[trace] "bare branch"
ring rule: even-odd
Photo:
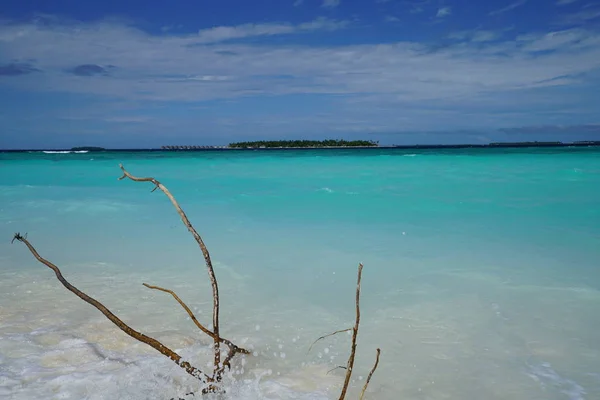
[[[171,294],[177,302],[181,305],[198,328],[203,332],[209,336],[214,339],[216,336],[213,332],[208,329],[201,324],[193,313],[191,309],[184,303],[174,291],[160,287],[147,284],[148,283],[142,283],[145,287],[156,290]],[[230,341],[224,338],[220,337],[219,340],[223,343],[230,347],[233,353],[232,358],[235,353],[249,354],[251,352],[234,344]]]
[[[202,239],[193,226],[180,206],[175,198],[165,186],[157,180],[151,177],[136,177],[127,172],[121,163],[120,167],[123,172],[123,176],[118,179],[121,180],[127,178],[137,182],[152,182],[155,186],[154,190],[158,188],[168,197],[180,216],[183,222],[198,244],[204,256],[213,293],[213,336],[215,352],[214,361],[215,371],[219,368],[220,360],[219,305],[219,295],[218,286],[209,252]]]
[[[116,316],[100,302],[81,291],[67,281],[63,276],[59,268],[51,262],[41,257],[36,250],[27,239],[17,232],[12,239],[24,243],[35,258],[41,263],[45,265],[54,271],[58,280],[70,291],[86,302],[97,308],[101,312],[112,322],[124,332],[135,339],[152,347],[164,355],[168,357],[189,374],[203,382],[209,382],[211,378],[198,369],[194,367],[187,361],[183,361],[181,356],[155,339],[136,331]]]
[[[322,340],[328,337],[335,335],[339,333],[347,332],[353,329],[351,328],[346,328],[348,329],[339,330],[334,332],[327,335],[322,336],[317,339],[312,343],[307,352],[307,354],[310,353],[311,350],[314,345],[320,340]]]
[[[339,400],[344,400],[349,384],[353,369],[357,344],[357,338],[360,321],[360,294],[363,265],[361,262],[358,267],[358,272],[355,303],[356,311],[355,325],[351,328],[337,331],[319,338],[309,347],[307,354],[318,341],[342,332],[352,331],[352,337],[351,352],[348,359],[346,367],[337,367],[327,372],[328,373],[337,369],[342,368],[346,370],[345,378]],[[377,362],[374,369],[369,376],[369,380],[377,365],[379,357],[379,350],[378,348]]]
[[[346,374],[339,400],[343,400],[346,394],[350,380],[354,363],[357,344],[356,344],[358,332],[360,321],[360,295],[362,272],[363,268],[363,264],[361,263],[358,268],[358,273],[355,304],[356,302],[356,317],[355,324],[352,330],[352,339],[351,352],[347,363],[347,367]]]
[[[366,391],[372,377],[372,376],[377,368],[379,361],[380,354],[380,350],[381,349],[377,348],[376,353],[376,360],[374,365],[369,374],[361,392],[361,394],[359,400],[363,400],[364,395]]]
[[[334,368],[329,370],[330,371],[327,371],[326,375],[327,375],[332,372],[338,369],[345,369],[343,370],[347,369],[346,367],[342,366],[338,366]]]
[[[156,286],[150,285],[146,283],[143,283],[144,286],[151,289],[157,290],[171,294],[176,301],[181,305],[198,328],[213,339],[215,336],[213,332],[209,330],[201,324],[193,313],[191,309],[180,299],[176,293],[171,290]]]

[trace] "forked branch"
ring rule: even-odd
[[[189,307],[179,297],[174,291],[157,286],[150,285],[146,283],[143,283],[144,286],[150,289],[156,290],[171,294],[174,299],[182,306],[194,323],[200,330],[215,340],[216,335],[211,331],[201,324],[195,315]],[[230,348],[231,356],[232,358],[236,353],[249,354],[251,352],[243,348],[239,347],[227,339],[220,337],[219,340]]]
[[[220,367],[220,347],[219,318],[219,295],[218,286],[209,252],[201,237],[193,226],[175,198],[165,186],[157,180],[151,177],[135,177],[125,170],[124,166],[120,164],[123,175],[119,180],[127,178],[136,182],[150,182],[155,185],[153,191],[158,188],[168,197],[180,216],[183,223],[192,235],[199,246],[203,254],[212,288],[213,296],[213,334],[214,346],[214,361],[215,373]]]
[[[344,382],[340,396],[339,400],[343,400],[345,397],[353,370],[354,363],[357,344],[357,338],[360,321],[360,300],[361,280],[362,276],[363,264],[361,263],[358,268],[358,273],[356,293],[355,303],[356,309],[356,313],[355,324],[352,330],[352,336],[351,351],[350,355],[348,359],[346,373]]]
[[[346,370],[346,373],[339,400],[344,400],[348,389],[353,370],[357,345],[357,338],[360,321],[360,296],[363,265],[361,262],[358,268],[358,272],[355,302],[356,314],[354,327],[336,331],[330,334],[322,336],[313,342],[308,350],[309,352],[318,341],[342,332],[352,331],[351,352],[348,359],[346,367],[337,367],[329,371],[328,373],[336,369],[342,368]],[[360,398],[362,400],[368,385],[379,363],[380,350],[378,347],[376,361],[374,366],[370,372],[361,393]]]
[[[213,332],[209,330],[200,323],[192,311],[179,297],[174,291],[160,287],[147,284],[148,283],[143,283],[144,286],[150,289],[156,290],[171,294],[174,299],[181,305],[195,324],[200,330],[206,334],[211,337],[215,336]]]
[[[137,331],[132,328],[120,319],[101,303],[85,293],[81,291],[66,280],[59,269],[56,265],[40,256],[36,250],[27,239],[19,233],[16,233],[13,238],[13,243],[15,240],[25,244],[34,257],[41,263],[45,265],[54,271],[58,280],[62,283],[65,288],[72,292],[80,298],[93,306],[103,313],[107,318],[128,335],[139,341],[147,344],[169,358],[189,374],[203,382],[209,382],[211,378],[197,368],[192,366],[189,362],[183,361],[181,356],[155,339]]]

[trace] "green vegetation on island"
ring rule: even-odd
[[[378,146],[378,142],[374,141],[360,140],[354,140],[350,141],[344,140],[325,140],[321,141],[313,140],[279,140],[275,141],[262,141],[240,142],[228,144],[230,148],[312,148],[335,147],[374,147]]]

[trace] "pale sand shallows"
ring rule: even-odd
[[[597,333],[600,293],[594,289],[536,286],[507,282],[507,276],[448,269],[407,278],[399,290],[379,293],[374,280],[363,283],[363,317],[351,396],[356,396],[374,360],[376,346],[382,349],[381,363],[368,392],[369,399],[565,399],[572,400],[593,399],[600,394],[600,345]],[[123,334],[98,312],[61,287],[50,270],[40,268],[8,269],[0,274],[0,394],[11,399],[107,399],[111,398],[166,399],[195,389],[195,382],[159,353]],[[332,293],[349,301],[347,309],[304,304],[298,299],[274,299],[262,294],[255,280],[245,276],[242,269],[218,264],[223,297],[222,332],[232,339],[252,348],[256,355],[236,360],[235,374],[227,379],[229,399],[335,399],[343,378],[343,370],[327,371],[346,362],[350,336],[343,334],[318,343],[309,355],[305,353],[313,340],[324,334],[353,324],[352,286],[345,291],[332,285]],[[164,341],[200,367],[210,363],[209,341],[199,333],[171,297],[142,288],[140,276],[107,264],[94,264],[83,267],[65,267],[72,282],[102,301],[134,327]],[[201,270],[174,268],[169,271],[145,273],[144,279],[176,290],[207,322],[210,318],[210,300]]]

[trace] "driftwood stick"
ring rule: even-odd
[[[121,180],[127,178],[136,182],[150,182],[155,185],[153,190],[160,189],[169,199],[180,216],[183,223],[192,235],[199,246],[203,254],[212,288],[213,296],[213,319],[214,361],[215,373],[220,367],[220,344],[219,321],[219,295],[218,286],[209,252],[201,237],[193,226],[175,198],[165,186],[157,180],[151,177],[136,177],[127,172],[122,164],[119,164],[124,175],[118,179]]]
[[[144,286],[150,289],[156,290],[164,292],[171,294],[176,301],[181,305],[198,328],[203,332],[212,338],[215,336],[213,332],[209,330],[200,323],[192,311],[179,297],[174,291],[160,287],[147,284],[148,283],[143,283]]]
[[[209,336],[214,339],[216,336],[214,333],[202,325],[198,320],[192,311],[179,297],[174,291],[157,286],[150,285],[146,283],[142,283],[145,287],[156,290],[171,294],[176,301],[181,305],[198,328],[203,332]],[[230,341],[224,338],[220,337],[219,340],[233,350],[234,355],[236,353],[249,354],[251,352],[234,344]]]
[[[320,340],[322,340],[328,337],[333,336],[339,333],[347,332],[353,329],[351,328],[346,328],[348,329],[339,330],[334,332],[320,337],[313,342],[309,348],[307,352],[307,354],[310,353],[311,350],[314,345]]]
[[[379,362],[380,354],[380,350],[381,349],[377,348],[376,353],[376,360],[374,365],[369,374],[361,392],[359,400],[363,400],[364,395],[366,391],[372,377],[372,376],[377,368]]]
[[[361,263],[358,268],[358,273],[355,304],[356,302],[356,315],[355,324],[352,330],[352,338],[351,351],[350,355],[348,359],[346,373],[344,382],[340,396],[338,400],[343,400],[345,397],[353,370],[354,363],[357,344],[356,344],[358,332],[360,321],[360,300],[361,280],[362,276],[363,264]]]
[[[345,369],[346,373],[339,400],[344,400],[349,384],[352,375],[356,352],[358,331],[360,323],[360,298],[361,284],[363,265],[361,262],[358,267],[358,271],[356,291],[355,302],[356,312],[355,323],[353,327],[347,329],[339,330],[327,335],[322,336],[313,342],[309,348],[307,354],[318,341],[343,332],[352,331],[352,337],[351,350],[346,367],[338,366],[327,372],[327,374],[337,369]],[[371,371],[361,394],[361,400],[364,395],[364,393],[371,378],[377,367],[379,360],[380,349],[377,349],[377,357],[375,365]]]
[[[54,271],[58,280],[62,283],[64,287],[86,302],[92,305],[105,315],[108,319],[129,336],[152,347],[164,355],[168,357],[189,374],[203,382],[209,382],[211,378],[197,368],[193,367],[189,362],[183,361],[181,356],[155,339],[137,331],[132,328],[120,319],[101,303],[78,289],[67,281],[63,276],[59,268],[51,262],[41,257],[37,251],[25,237],[18,233],[13,236],[13,243],[15,240],[25,244],[34,257],[41,263],[45,265]]]

